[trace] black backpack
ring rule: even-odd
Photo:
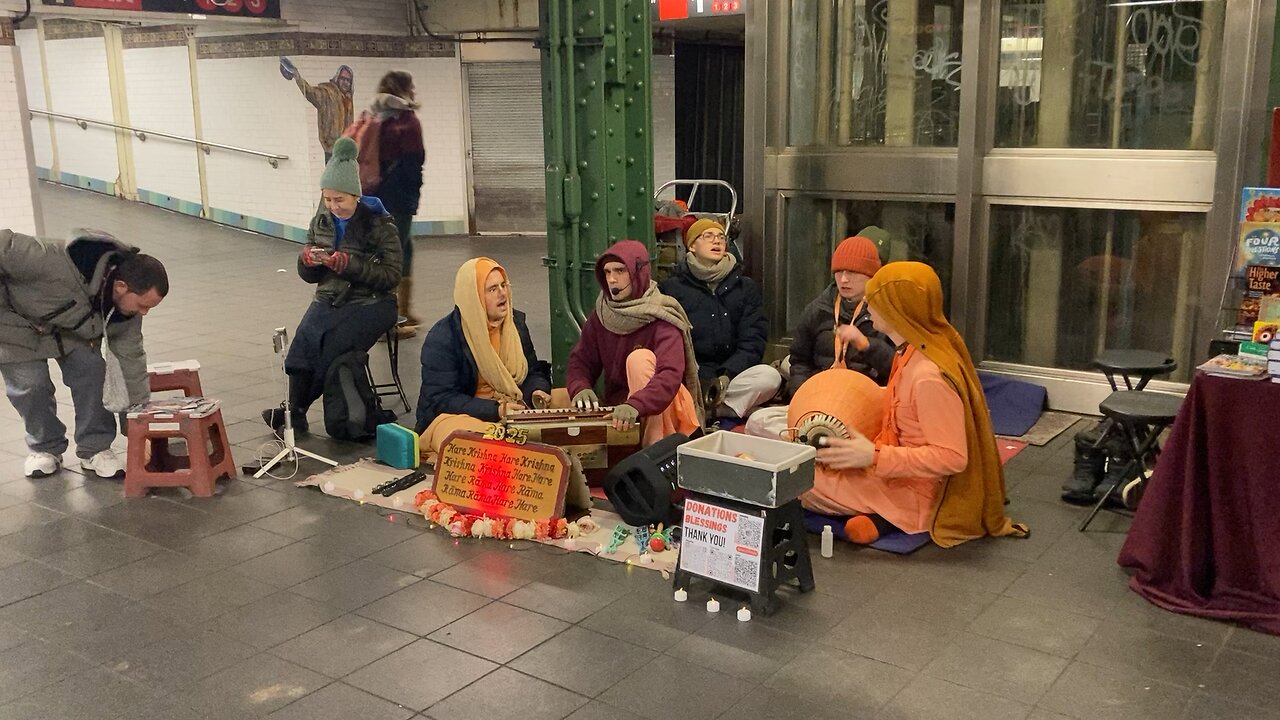
[[[366,440],[375,437],[377,425],[395,421],[395,414],[383,408],[368,379],[367,368],[368,356],[366,352],[354,350],[338,356],[326,371],[323,396],[324,423],[327,434],[334,439],[354,441]]]

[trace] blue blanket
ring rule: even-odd
[[[980,378],[988,406],[995,434],[1011,437],[1018,437],[1027,433],[1038,420],[1047,403],[1047,391],[1043,386],[1002,376],[979,372]]]

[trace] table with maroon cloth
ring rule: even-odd
[[[1265,632],[1280,634],[1280,383],[1209,376],[1201,373],[1194,378],[1149,482],[1117,562],[1134,573],[1129,586],[1154,604],[1174,612],[1239,622]]]

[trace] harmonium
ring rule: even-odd
[[[508,429],[524,431],[528,441],[553,445],[578,458],[582,465],[589,485],[593,487],[601,486],[608,469],[640,449],[640,427],[637,422],[630,430],[622,431],[613,429],[611,419],[612,407],[602,407],[596,410],[558,409],[531,409],[510,413],[503,422]]]

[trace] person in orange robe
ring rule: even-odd
[[[1005,517],[1003,472],[981,385],[965,343],[944,315],[940,280],[929,266],[914,261],[885,264],[867,284],[866,298],[875,328],[888,336],[897,348],[889,379],[882,428],[873,440],[856,433],[849,439],[827,438],[827,445],[819,450],[814,487],[800,498],[806,509],[829,515],[851,515],[844,528],[851,541],[868,544],[893,527],[907,533],[930,532],[934,543],[947,548],[982,536],[1027,536],[1028,528]]]

